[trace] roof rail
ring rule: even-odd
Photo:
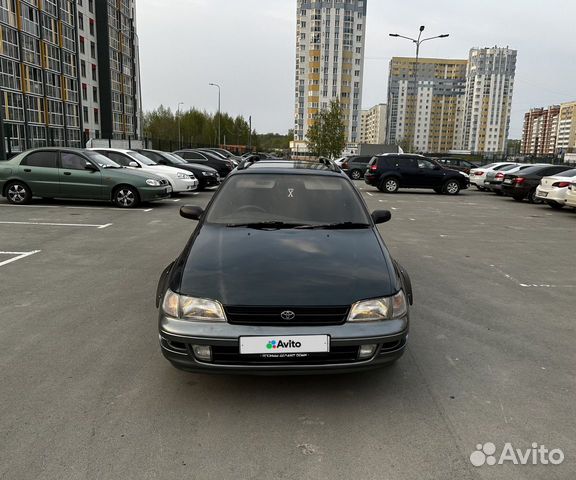
[[[245,159],[238,165],[237,170],[243,170],[248,168],[255,163],[259,162],[262,158],[258,155],[254,154],[249,156]]]
[[[337,172],[341,170],[339,166],[334,163],[331,159],[324,157],[319,157],[318,160],[319,163],[324,165],[332,170]]]

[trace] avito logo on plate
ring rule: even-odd
[[[295,348],[301,348],[302,346],[301,342],[294,341],[292,340],[284,341],[280,340],[278,341],[274,340],[270,340],[267,345],[266,348],[270,350],[272,349]]]
[[[558,449],[554,449],[550,450],[543,445],[532,443],[531,448],[526,449],[514,448],[511,443],[506,443],[498,456],[496,446],[492,441],[484,444],[478,444],[475,451],[470,455],[470,461],[474,467],[479,467],[486,465],[492,466],[497,465],[502,465],[505,463],[511,463],[515,465],[539,465],[560,465],[564,460],[564,454],[562,450]]]

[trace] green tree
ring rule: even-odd
[[[346,128],[343,119],[343,110],[341,104],[336,100],[332,100],[328,109],[323,109],[314,116],[313,121],[308,130],[306,139],[310,152],[315,155],[320,156],[338,157],[346,146]]]
[[[404,138],[400,138],[397,142],[397,145],[406,153],[413,153],[413,145],[410,139],[403,137]]]

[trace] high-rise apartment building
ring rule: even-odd
[[[542,156],[551,155],[555,154],[557,138],[559,116],[560,114],[560,105],[555,105],[546,109],[542,108],[534,108],[525,114],[522,138],[521,153],[525,155]]]
[[[339,101],[343,107],[347,138],[350,143],[358,143],[361,104],[366,23],[367,0],[298,0],[296,55],[295,120],[293,150],[306,151],[306,134],[316,115],[321,109],[327,109],[332,99]]]
[[[368,110],[361,111],[360,139],[359,143],[364,144],[384,144],[386,137],[387,113],[387,104],[379,104]]]
[[[4,124],[6,150],[14,152],[46,145],[81,147],[90,138],[102,137],[119,139],[140,137],[140,106],[138,46],[135,24],[134,0],[0,0],[0,119]]]
[[[517,51],[507,48],[491,47],[493,48],[474,48],[470,50],[467,73],[466,96],[462,120],[461,149],[476,152],[484,152],[496,154],[503,154],[506,150],[508,135],[517,55]]]
[[[79,115],[78,42],[76,23],[76,2],[69,0],[43,0],[39,9],[37,1],[10,0],[0,2],[0,105],[7,150],[19,151],[24,149],[48,144],[81,146],[81,123]]]
[[[388,118],[387,143],[405,144],[415,151],[432,153],[445,152],[456,148],[459,133],[458,129],[457,116],[463,105],[465,92],[467,61],[458,59],[445,59],[421,58],[416,65],[415,58],[393,57],[390,64],[388,91]]]
[[[561,103],[558,121],[558,127],[556,147],[556,152],[559,153],[566,153],[564,152],[576,153],[576,102]]]

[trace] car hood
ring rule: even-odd
[[[110,168],[102,170],[103,175],[107,175],[125,178],[138,177],[144,179],[152,179],[160,181],[163,177],[154,173],[150,171],[143,171],[125,167],[123,168]]]
[[[142,168],[145,170],[150,171],[159,175],[172,177],[176,177],[178,173],[186,175],[190,173],[185,170],[181,169],[177,167],[162,165],[148,165]]]
[[[195,234],[177,267],[180,271],[180,285],[170,285],[183,295],[219,300],[223,305],[263,305],[270,306],[349,305],[359,300],[391,295],[398,290],[397,282],[389,256],[381,245],[376,233],[372,229],[350,230],[281,230],[267,231],[244,228],[228,228],[223,226],[203,225]]]

